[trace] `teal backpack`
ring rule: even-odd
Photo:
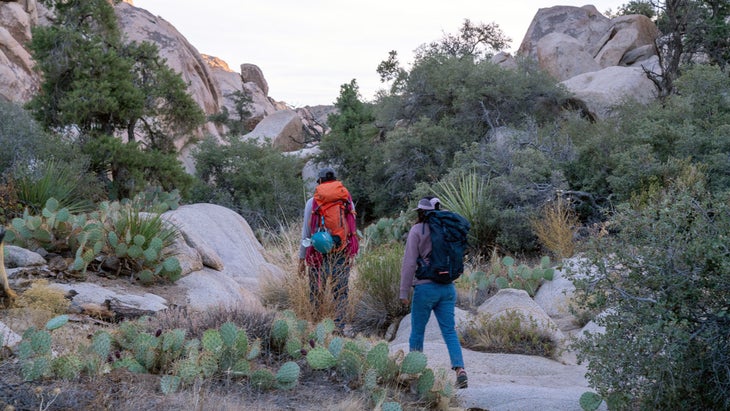
[[[470,229],[470,223],[462,216],[454,212],[443,210],[427,211],[424,223],[429,225],[432,248],[431,254],[427,256],[428,262],[419,256],[415,277],[419,279],[426,279],[443,284],[451,283],[460,277],[464,270],[463,259],[468,243],[467,237]]]

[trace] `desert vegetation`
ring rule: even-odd
[[[395,51],[377,69],[390,88],[369,103],[361,100],[356,80],[343,85],[316,161],[334,165],[355,199],[364,244],[351,283],[350,336],[338,335],[332,325],[333,301],[312,308],[305,279],[296,275],[300,212],[306,196],[299,174],[304,161],[230,135],[225,146],[202,140],[194,150],[198,174],[186,174],[175,152],[175,141],[187,141],[205,118],[186,93],[183,81],[164,65],[153,46],[123,42],[108,1],[47,1],[61,17],[35,32],[30,48],[45,78],[40,93],[25,107],[0,100],[0,218],[6,230],[5,242],[70,258],[67,276],[78,279],[100,272],[148,285],[176,281],[181,270],[176,259],[161,252],[177,233],[159,220],[160,213],[186,203],[211,202],[234,209],[252,225],[270,260],[289,274],[282,280],[261,281],[265,313],[227,307],[196,314],[175,309],[119,323],[100,321],[80,325],[69,320],[65,298],[40,281],[28,282],[12,309],[2,310],[0,321],[25,332],[16,352],[2,352],[0,395],[27,409],[97,409],[204,408],[315,409],[324,394],[342,409],[418,409],[448,405],[454,391],[447,378],[416,354],[387,353],[388,332],[408,313],[397,301],[397,284],[404,237],[415,216],[408,211],[421,195],[438,195],[445,207],[461,213],[473,223],[466,271],[458,283],[460,308],[472,311],[500,288],[520,288],[532,295],[565,259],[579,255],[597,269],[570,272],[578,290],[577,307],[606,331],[590,335],[573,347],[588,364],[591,391],[581,403],[588,410],[605,400],[610,409],[725,409],[730,407],[730,373],[728,369],[729,292],[730,80],[728,74],[727,7],[712,1],[665,2],[631,1],[622,10],[651,14],[667,35],[664,77],[654,77],[661,98],[646,106],[627,101],[608,118],[595,121],[565,108],[569,93],[529,60],[508,71],[493,64],[488,58],[506,44],[497,26],[466,22],[459,33],[422,46],[409,70],[401,67]],[[554,356],[556,348],[541,333],[529,331],[530,319],[513,316],[497,320],[477,316],[462,332],[464,345],[475,350]],[[249,100],[240,95],[236,122],[243,125]],[[680,56],[707,54],[703,64]],[[706,36],[683,35],[690,28],[705,30]],[[93,105],[79,96],[95,96]],[[231,120],[224,112],[215,121]]]

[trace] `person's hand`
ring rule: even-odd
[[[410,306],[410,300],[408,299],[400,299],[401,303],[405,306]]]
[[[298,270],[298,275],[303,276],[306,270],[305,259],[299,259]]]

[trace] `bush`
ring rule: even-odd
[[[45,132],[33,119],[31,115],[16,104],[0,98],[0,148],[0,174],[11,168],[18,162],[27,163],[41,159],[46,159],[52,156],[66,158],[66,154],[71,151],[70,145],[66,144],[59,138]]]
[[[150,187],[160,187],[166,191],[180,190],[182,197],[186,197],[193,182],[193,178],[185,172],[182,164],[174,153],[168,153],[149,148],[145,150],[139,142],[124,143],[120,139],[110,136],[99,136],[85,143],[82,150],[90,159],[90,168],[102,179],[108,193],[108,197],[114,200],[130,199]]]
[[[209,202],[230,208],[242,215],[254,230],[265,228],[276,227],[287,222],[300,220],[305,201],[301,172],[303,165],[302,160],[294,156],[285,156],[273,147],[261,146],[251,141],[242,141],[233,137],[228,137],[228,144],[222,145],[211,139],[202,142],[194,151],[197,175],[199,181],[192,196],[192,201]]]
[[[605,328],[605,334],[592,334],[575,345],[581,360],[588,361],[588,378],[591,385],[609,404],[609,408],[674,409],[725,409],[730,407],[730,373],[728,369],[730,326],[728,311],[730,304],[730,255],[727,248],[730,225],[730,204],[727,193],[713,195],[706,190],[705,177],[697,168],[687,165],[679,178],[672,180],[666,187],[646,194],[647,200],[621,206],[612,223],[616,236],[597,239],[590,257],[595,269],[572,273],[578,289],[576,296],[585,308],[605,310],[594,321]]]
[[[404,249],[403,243],[391,243],[371,249],[357,260],[357,277],[353,284],[360,296],[354,308],[353,319],[353,330],[357,332],[372,333],[384,333],[390,324],[396,322],[409,313],[410,308],[403,305],[399,300],[400,272]]]

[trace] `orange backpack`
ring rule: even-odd
[[[322,226],[331,234],[334,242],[332,252],[341,251],[346,247],[351,236],[350,227],[347,220],[347,213],[353,213],[349,192],[340,181],[335,180],[319,184],[315,189],[311,225],[312,233],[320,230]]]

